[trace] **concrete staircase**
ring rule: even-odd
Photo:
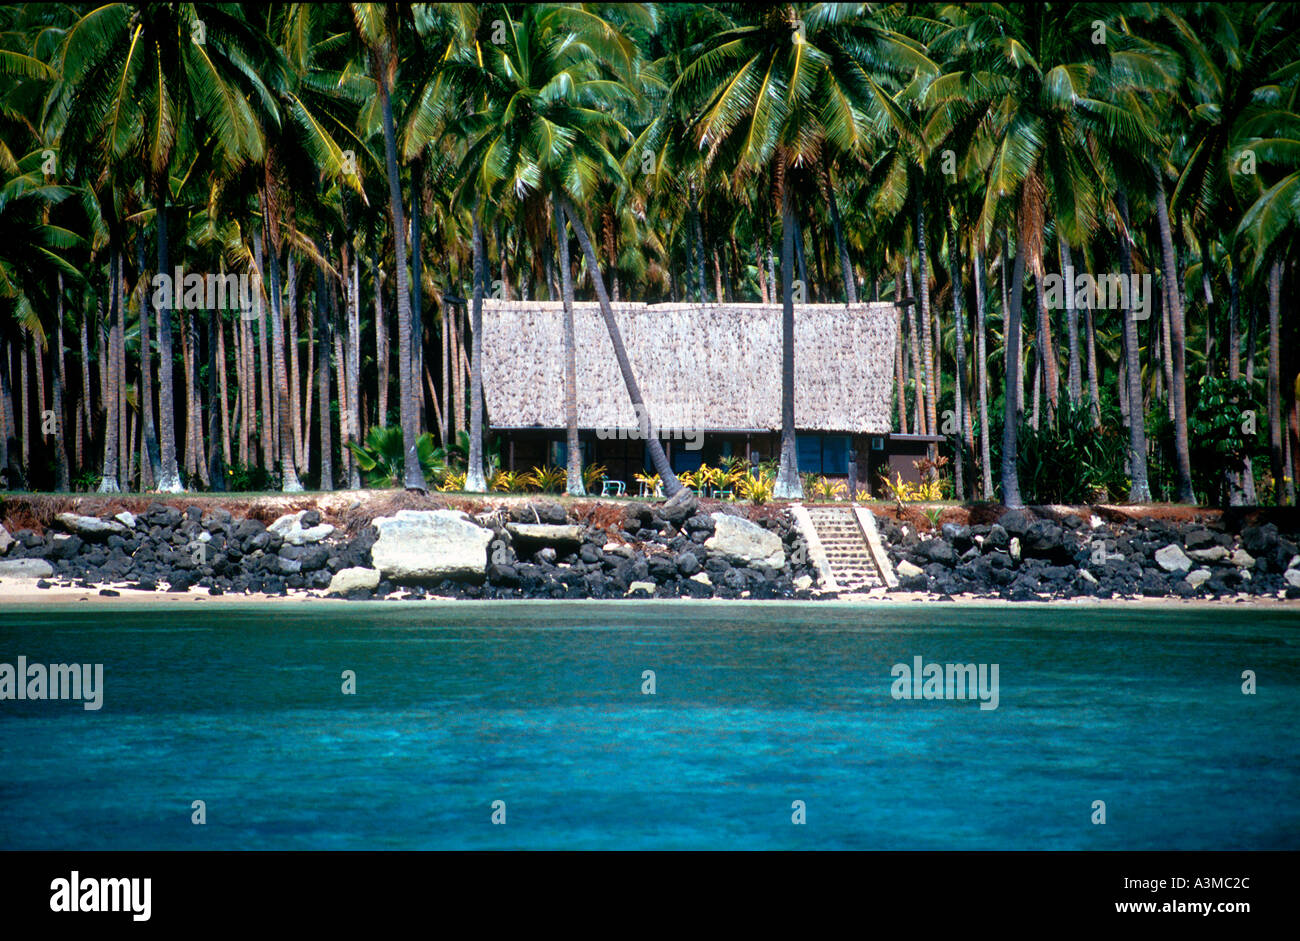
[[[849,592],[897,586],[897,580],[879,537],[872,514],[866,508],[849,505],[841,507],[805,507],[797,505],[791,509],[809,547],[810,558],[818,569],[823,590]]]

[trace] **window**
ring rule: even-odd
[[[796,440],[797,446],[798,470],[803,473],[823,474],[822,465],[821,442],[820,436],[812,435],[799,435]]]
[[[823,466],[821,473],[828,475],[848,475],[850,437],[846,435],[826,436],[823,440],[822,462]]]
[[[693,471],[699,468],[703,460],[703,450],[688,450],[674,441],[671,464],[674,472]]]
[[[797,440],[797,450],[799,469],[801,473],[812,473],[818,475],[847,475],[848,469],[851,438],[847,435],[798,435]]]

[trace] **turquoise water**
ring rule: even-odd
[[[321,606],[175,606],[160,610],[53,607],[0,610],[0,663],[104,663],[104,705],[94,713],[73,702],[0,701],[0,849],[274,849],[497,848],[1225,849],[1300,848],[1300,612],[1273,608],[1163,609],[1015,606],[524,602],[452,604],[377,603]],[[893,699],[891,667],[920,655],[927,662],[999,664],[999,708],[982,711],[976,701]],[[1242,695],[1242,670],[1256,672],[1258,693]],[[194,800],[206,801],[207,824],[191,824]],[[356,671],[356,695],[341,693],[344,670]],[[1096,800],[1106,802],[1106,825],[1091,823]],[[506,825],[490,822],[497,800],[505,801]],[[806,825],[791,823],[796,799],[806,806]],[[655,694],[642,693],[644,670],[655,671]]]

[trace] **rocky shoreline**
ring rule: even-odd
[[[1028,601],[1083,597],[1109,598],[1300,598],[1300,531],[1281,532],[1274,522],[1246,525],[1227,515],[1216,521],[1177,522],[1150,517],[1107,521],[1094,514],[1008,510],[994,522],[975,525],[944,523],[938,533],[920,534],[904,524],[883,517],[877,522],[899,579],[899,590],[928,592],[944,598],[968,593],[1014,601]]]
[[[732,513],[704,511],[688,490],[662,504],[627,503],[610,526],[578,522],[560,504],[542,499],[472,514],[457,509],[399,510],[391,516],[378,516],[352,537],[314,509],[285,514],[268,524],[251,517],[236,519],[228,509],[154,503],[139,515],[124,511],[105,517],[59,513],[48,531],[0,529],[0,580],[36,580],[37,587],[101,588],[100,593],[207,590],[209,595],[309,593],[355,599],[391,597],[512,599],[531,598],[814,598],[815,574],[803,538],[785,513],[754,521]]]
[[[463,508],[401,509],[347,520],[315,507],[281,514],[266,522],[251,515],[240,518],[224,507],[153,502],[140,512],[57,513],[46,527],[0,529],[0,583],[97,590],[102,596],[206,589],[208,595],[292,595],[347,598],[584,599],[642,598],[831,599],[855,595],[821,591],[802,535],[788,510],[727,504],[708,510],[687,490],[668,502],[607,504],[599,520],[553,501],[533,500]],[[1132,518],[1039,509],[1002,511],[993,522],[943,524],[937,531],[877,513],[878,529],[898,578],[897,593],[912,596],[1038,601],[1073,598],[1300,599],[1300,531],[1270,522],[1247,524],[1230,517],[1182,522],[1152,517]]]

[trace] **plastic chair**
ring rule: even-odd
[[[622,481],[603,478],[602,497],[607,496],[626,496],[626,484]]]

